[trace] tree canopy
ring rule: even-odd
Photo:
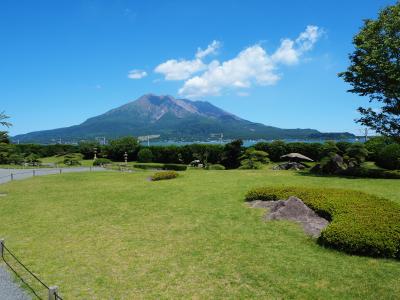
[[[4,120],[6,120],[10,117],[6,115],[5,115],[4,111],[2,112],[0,112],[0,124],[1,126],[10,127],[11,125],[11,123],[10,123]]]
[[[374,102],[380,105],[373,107],[359,107],[358,110],[362,116],[356,121],[373,129],[378,133],[400,140],[400,1],[397,4],[387,7],[380,12],[376,20],[367,19],[358,34],[354,37],[353,42],[355,49],[353,53],[349,55],[350,61],[350,65],[347,71],[337,74],[353,87],[348,91],[362,96],[368,96],[370,103]]]

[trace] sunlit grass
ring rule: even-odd
[[[261,222],[262,211],[247,208],[243,202],[244,195],[250,187],[266,185],[289,185],[346,188],[372,193],[400,203],[400,180],[353,179],[307,176],[292,172],[264,170],[258,171],[213,171],[191,170],[182,173],[180,177],[171,181],[149,182],[148,177],[154,172],[119,173],[115,172],[67,174],[41,177],[0,185],[0,192],[8,194],[0,199],[1,218],[0,233],[17,255],[50,284],[57,284],[66,299],[213,298],[396,298],[400,293],[400,261],[351,256],[320,247],[295,224],[287,222]]]

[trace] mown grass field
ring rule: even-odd
[[[0,185],[0,192],[8,195],[0,198],[1,221],[0,234],[21,259],[48,283],[58,285],[64,299],[192,298],[197,299],[224,298],[287,298],[396,299],[400,294],[400,261],[353,256],[320,247],[294,223],[279,221],[266,223],[261,221],[263,211],[249,208],[242,202],[245,194],[250,187],[269,185],[286,185],[343,188],[363,191],[385,197],[400,204],[400,180],[354,179],[306,176],[289,171],[248,170],[218,171],[188,170],[175,180],[151,182],[147,179],[153,172],[120,173],[112,172],[53,175]]]

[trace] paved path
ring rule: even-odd
[[[106,169],[99,167],[73,167],[69,168],[51,168],[29,169],[0,169],[0,184],[8,182],[12,180],[20,180],[29,178],[35,176],[39,176],[64,173],[96,171],[105,171]],[[6,266],[0,266],[0,300],[26,300],[31,299],[22,288],[16,284],[8,271]]]
[[[9,272],[2,266],[0,266],[0,299],[3,300],[27,300],[31,299],[23,289],[15,283]]]
[[[0,184],[8,182],[12,180],[17,180],[26,179],[34,176],[38,176],[55,174],[66,173],[78,172],[99,171],[104,171],[107,169],[100,167],[73,167],[69,168],[49,168],[27,169],[0,169]]]

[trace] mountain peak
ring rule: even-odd
[[[61,138],[65,140],[74,141],[85,139],[93,139],[99,136],[104,136],[108,138],[114,138],[128,135],[139,136],[155,134],[160,134],[162,139],[209,139],[211,134],[223,133],[225,138],[259,139],[298,138],[305,138],[313,134],[321,134],[317,130],[307,129],[292,129],[287,130],[248,121],[240,118],[215,106],[208,101],[193,101],[186,99],[177,99],[170,95],[157,95],[149,93],[144,95],[133,101],[95,117],[89,119],[79,125],[65,128],[35,132],[14,137],[22,142],[42,142],[47,143],[52,140]]]

